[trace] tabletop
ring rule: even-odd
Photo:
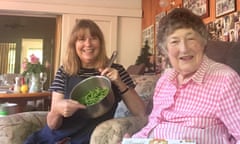
[[[44,92],[30,93],[0,93],[0,99],[4,99],[15,98],[36,98],[41,97],[39,98],[49,97],[51,96],[51,92],[45,91]]]

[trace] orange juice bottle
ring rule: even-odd
[[[25,82],[24,76],[23,78],[22,76],[21,83],[21,89],[20,87],[21,93],[27,93],[28,91],[28,86]]]

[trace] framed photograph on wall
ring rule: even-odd
[[[151,53],[153,53],[154,41],[154,25],[150,25],[149,27],[145,28],[142,32],[142,40],[143,44],[141,45],[145,45],[146,40],[147,41],[149,46],[151,49]]]
[[[222,16],[231,12],[234,12],[236,9],[236,0],[218,0],[214,1],[216,2],[216,7],[215,14],[216,12],[216,17],[218,17]]]
[[[167,12],[166,14],[166,11],[163,11],[161,12],[155,16],[155,44],[158,44],[157,38],[158,32],[159,23],[162,18],[162,17],[166,16]]]
[[[157,38],[158,33],[159,23],[162,18],[163,17],[167,15],[167,12],[165,11],[163,11],[161,12],[155,16],[155,48],[154,46],[155,54],[154,52],[155,58],[155,73],[157,74],[162,72],[163,71],[162,64],[162,54],[160,49],[161,49],[158,43],[159,43],[159,42]]]
[[[202,17],[203,18],[208,17],[209,15],[209,0],[183,0],[183,4],[182,4],[184,8],[188,8],[189,9],[194,13]]]

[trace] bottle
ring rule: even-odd
[[[20,93],[20,85],[21,87],[20,82],[20,77],[16,77],[15,79],[14,90],[13,88],[14,92],[15,93]]]
[[[23,76],[21,79],[21,88],[20,89],[21,93],[27,93],[28,91],[28,86],[25,82],[25,78]]]
[[[8,115],[7,111],[5,110],[7,109],[5,109],[3,104],[0,104],[0,117],[3,117]]]

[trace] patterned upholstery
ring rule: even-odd
[[[136,86],[135,89],[139,96],[141,97],[148,109],[147,110],[148,114],[151,110],[151,105],[148,104],[151,102],[155,86],[156,83],[159,77],[158,75],[131,75],[132,78]],[[115,118],[117,118],[131,116],[131,115],[126,106],[123,102],[124,101],[120,101],[118,105],[117,109],[115,113]]]
[[[145,125],[147,121],[147,117],[143,118],[137,117],[130,117],[126,118],[118,118],[109,120],[104,122],[97,126],[92,135],[91,138],[90,144],[117,144],[121,142],[121,140],[125,133],[127,133],[131,135],[139,130]]]
[[[22,144],[23,142],[27,137],[28,136],[35,131],[43,127],[46,123],[46,116],[47,112],[41,112],[36,111],[32,112],[29,112],[19,113],[0,118],[0,143],[3,144]]]

